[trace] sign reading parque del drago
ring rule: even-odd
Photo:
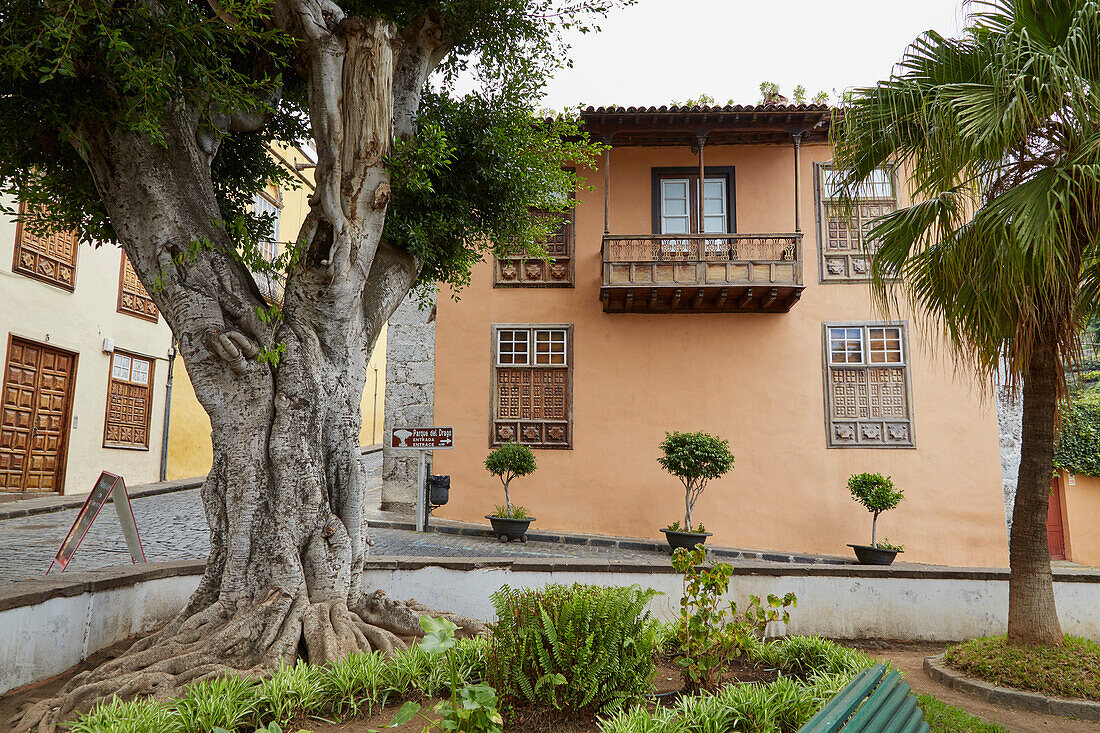
[[[391,432],[391,448],[397,450],[427,450],[452,449],[454,442],[454,432],[452,427],[395,427]]]

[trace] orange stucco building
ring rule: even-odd
[[[694,510],[719,545],[847,555],[845,544],[869,541],[870,515],[850,499],[845,483],[850,474],[872,470],[890,475],[907,500],[879,520],[879,536],[907,546],[903,560],[961,565],[1005,565],[1007,557],[997,420],[990,388],[958,370],[918,318],[903,313],[887,320],[871,306],[862,241],[865,221],[907,202],[907,188],[894,171],[882,171],[867,182],[864,201],[855,213],[831,209],[827,107],[773,106],[676,109],[590,108],[581,116],[590,134],[611,146],[596,170],[581,169],[575,214],[550,244],[551,261],[497,261],[480,264],[460,300],[438,299],[435,346],[435,424],[455,426],[455,450],[436,452],[433,471],[452,475],[451,501],[438,515],[476,522],[502,500],[500,485],[481,464],[491,446],[513,439],[534,447],[539,470],[513,483],[512,498],[537,517],[536,528],[659,538],[658,529],[683,516],[683,487],[657,465],[658,445],[667,430],[706,431],[728,439],[737,461],[733,472],[711,483]]]

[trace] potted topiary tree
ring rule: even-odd
[[[510,481],[516,477],[528,475],[534,472],[536,465],[534,454],[529,447],[512,442],[508,442],[491,451],[484,462],[486,469],[501,480],[505,495],[505,504],[496,507],[495,515],[484,515],[490,520],[494,534],[503,542],[514,540],[526,541],[526,533],[529,526],[536,519],[527,514],[525,508],[511,505],[509,490]]]
[[[877,541],[877,519],[880,513],[896,508],[903,498],[903,491],[894,488],[891,478],[877,473],[862,473],[849,477],[848,487],[853,498],[873,514],[872,529],[872,544],[868,546],[855,544],[849,544],[854,550],[859,564],[890,565],[898,553],[904,551],[903,547]]]
[[[657,461],[666,471],[680,479],[685,489],[685,515],[683,525],[677,521],[662,530],[671,549],[686,548],[690,549],[705,542],[712,533],[706,531],[704,525],[692,526],[692,513],[694,504],[711,479],[720,477],[733,468],[734,458],[728,447],[728,441],[703,432],[692,433],[666,432],[666,439],[659,445],[663,454]]]

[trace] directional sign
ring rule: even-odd
[[[453,427],[432,427],[428,428],[416,427],[396,427],[391,432],[391,448],[397,450],[428,450],[453,449]]]

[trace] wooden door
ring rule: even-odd
[[[27,492],[60,492],[63,482],[72,391],[75,379],[76,355],[48,346],[12,337],[9,344],[3,387],[3,402],[0,411],[0,490]]]
[[[1051,559],[1062,560],[1066,559],[1061,506],[1061,493],[1060,478],[1056,476],[1053,480],[1048,505],[1047,530],[1048,547]]]

